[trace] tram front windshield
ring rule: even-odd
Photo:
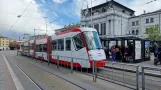
[[[86,41],[88,49],[89,50],[102,49],[102,45],[101,45],[99,37],[97,32],[95,31],[88,31],[84,32],[84,34]]]

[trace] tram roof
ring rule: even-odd
[[[140,36],[130,35],[101,35],[99,36],[101,40],[112,40],[110,41],[115,40],[147,40],[139,37]]]

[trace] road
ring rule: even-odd
[[[1,51],[0,55],[4,56],[9,63],[15,73],[25,90],[119,90],[131,90],[131,89],[126,87],[102,80],[97,80],[97,82],[93,82],[91,76],[86,75],[79,72],[74,71],[74,72],[72,75],[69,68],[66,68],[60,67],[58,70],[55,64],[51,64],[48,66],[47,62],[40,63],[42,62],[38,61],[37,62],[34,58],[33,60],[23,56],[17,56],[15,51]]]

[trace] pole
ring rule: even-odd
[[[45,18],[46,28],[46,36],[47,34],[47,20],[46,22],[47,17],[43,17]]]
[[[160,23],[160,11],[159,13],[159,30],[161,34]]]
[[[139,66],[137,66],[136,69],[136,90],[139,90]]]
[[[145,78],[144,71],[144,67],[142,67],[142,90],[145,90]]]
[[[35,28],[34,31],[34,39],[36,39],[35,32]]]
[[[93,29],[93,20],[92,15],[93,17],[92,12],[92,0],[91,1],[91,26]]]
[[[121,36],[122,34],[122,12],[121,14]]]

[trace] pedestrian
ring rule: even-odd
[[[125,49],[125,53],[124,53],[126,61],[127,62],[129,62],[130,56],[131,51],[130,50],[128,46],[126,46]]]
[[[156,64],[156,67],[159,61],[161,65],[161,45],[160,45],[156,52],[157,59],[158,60],[154,61],[155,66]]]
[[[111,49],[112,59],[113,62],[117,61],[116,60],[116,49],[114,45]]]
[[[116,60],[120,60],[120,49],[118,45],[115,46],[116,52]]]
[[[106,47],[105,49],[106,59],[109,59],[109,49]]]
[[[123,44],[121,47],[121,53],[122,61],[124,62],[125,59],[124,54],[125,50],[125,46]]]

